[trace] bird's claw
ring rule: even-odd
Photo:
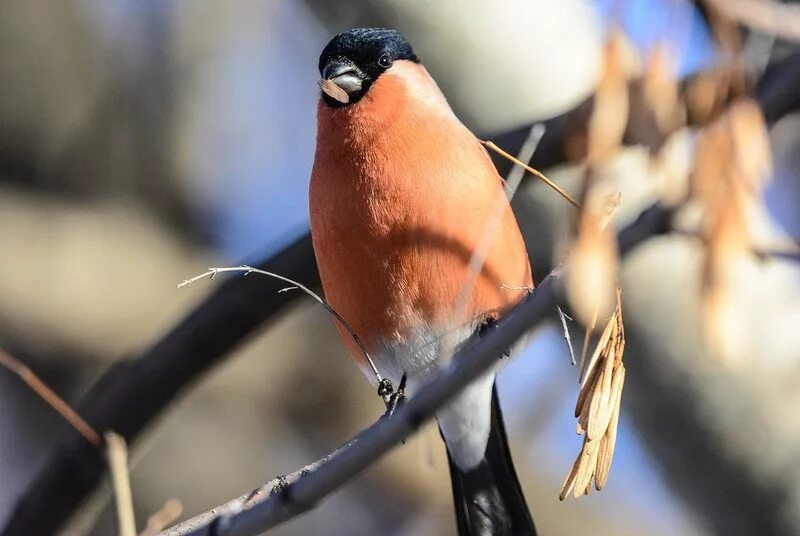
[[[387,378],[382,378],[379,382],[377,392],[384,402],[388,409],[388,406],[391,399],[394,395],[394,388],[392,382]]]
[[[396,392],[394,390],[390,380],[384,378],[380,383],[378,391],[379,395],[383,398],[386,408],[386,412],[384,413],[384,417],[391,417],[394,413],[406,400],[405,391],[407,376],[404,374],[401,379],[400,383]]]

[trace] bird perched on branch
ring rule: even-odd
[[[333,37],[319,58],[322,91],[318,107],[317,145],[310,187],[310,214],[313,244],[327,301],[357,333],[370,358],[341,325],[336,325],[351,356],[377,387],[381,376],[396,385],[406,382],[410,396],[430,372],[450,358],[454,350],[517,301],[532,284],[530,264],[520,231],[505,195],[503,182],[482,145],[455,116],[442,93],[406,40],[396,31],[384,29],[354,29]],[[511,460],[495,386],[493,370],[476,380],[436,414],[447,447],[459,535],[535,535],[535,528]],[[474,258],[484,242],[485,262],[476,264]]]

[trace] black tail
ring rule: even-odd
[[[491,422],[491,429],[485,454],[478,466],[467,472],[462,472],[454,463],[448,454],[458,532],[459,536],[536,536],[536,529],[512,463],[495,384],[493,388]]]

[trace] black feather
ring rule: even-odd
[[[409,44],[399,32],[395,30],[380,28],[356,28],[336,35],[326,46],[320,55],[318,68],[321,74],[328,63],[333,59],[347,58],[367,74],[375,78],[386,69],[378,63],[381,56],[387,55],[390,61],[405,60],[416,62],[420,61]]]
[[[324,48],[319,58],[318,67],[321,76],[327,66],[331,64],[347,65],[353,68],[361,80],[361,90],[349,93],[349,102],[343,104],[323,94],[324,101],[331,107],[339,107],[356,103],[364,96],[371,86],[395,61],[406,60],[419,63],[419,59],[403,36],[395,30],[380,28],[356,28],[336,35]]]
[[[448,454],[457,526],[459,536],[536,536],[535,526],[513,465],[499,403],[495,383],[493,387],[492,400],[491,425],[489,438],[483,460],[472,470],[464,472],[459,469]]]

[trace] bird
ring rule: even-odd
[[[438,86],[401,32],[382,28],[355,28],[336,35],[323,49],[318,62],[321,89],[317,109],[316,147],[309,188],[309,211],[313,246],[326,301],[357,334],[364,349],[339,322],[336,326],[349,355],[375,386],[381,387],[372,366],[394,385],[405,384],[405,395],[410,396],[459,348],[486,331],[500,315],[521,300],[533,283],[527,250],[517,221],[506,198],[503,181],[482,144],[456,116]],[[512,462],[492,369],[477,379],[435,413],[447,449],[458,535],[534,535],[535,526]],[[470,262],[485,236],[495,212],[499,219],[479,272],[470,279]],[[463,314],[458,314],[459,297],[465,293]]]

